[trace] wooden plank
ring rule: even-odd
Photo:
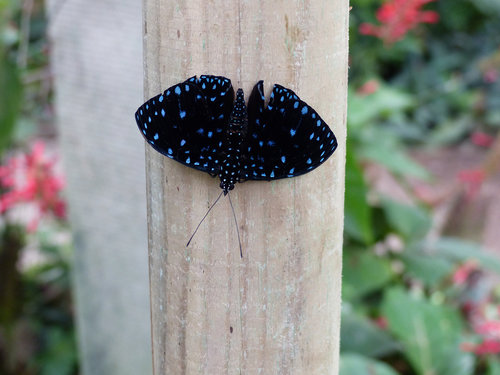
[[[348,2],[344,0],[290,1],[180,1],[144,0],[145,77],[146,97],[151,97],[164,89],[193,75],[212,74],[225,76],[248,94],[257,80],[264,79],[268,93],[273,83],[279,83],[296,91],[301,98],[313,106],[331,126],[338,138],[339,147],[334,156],[318,169],[304,176],[272,182],[249,182],[238,184],[231,194],[240,230],[243,249],[243,260],[239,255],[236,229],[227,197],[221,200],[203,224],[189,248],[185,244],[201,218],[220,192],[218,180],[167,159],[147,147],[147,179],[153,348],[153,363],[155,374],[337,374],[338,361],[343,213],[347,73]]]

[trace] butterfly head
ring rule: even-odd
[[[224,196],[228,194],[229,191],[234,189],[234,183],[233,183],[229,181],[221,181],[220,186],[221,189],[223,189],[224,195]]]
[[[242,88],[238,88],[236,95],[236,100],[238,100],[238,99],[244,103],[244,93]]]

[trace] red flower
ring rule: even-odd
[[[389,0],[380,7],[377,11],[376,16],[381,25],[375,25],[367,23],[361,24],[359,30],[362,35],[372,35],[381,39],[390,44],[400,40],[405,36],[407,32],[413,29],[420,23],[437,23],[439,19],[439,15],[433,11],[422,11],[420,8],[426,4],[436,0]]]
[[[41,142],[37,142],[33,144],[30,154],[10,158],[5,165],[0,167],[0,214],[4,213],[20,203],[33,203],[37,209],[37,213],[35,217],[28,226],[29,231],[36,229],[39,219],[44,215],[50,213],[59,218],[64,218],[66,214],[65,203],[61,197],[61,192],[64,185],[63,179],[55,174],[54,167],[56,162],[56,158],[50,158],[45,155],[45,145]]]

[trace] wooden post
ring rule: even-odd
[[[268,95],[273,83],[279,83],[296,91],[301,98],[317,110],[338,136],[339,146],[332,158],[318,169],[304,176],[272,182],[246,182],[238,185],[231,193],[240,230],[244,259],[240,259],[236,229],[228,199],[222,199],[202,225],[190,247],[186,249],[186,242],[208,207],[220,193],[219,180],[165,158],[147,146],[147,177],[153,352],[154,374],[338,374],[338,366],[343,210],[347,74],[348,2],[344,0],[286,1],[144,0],[145,94],[148,98],[193,75],[210,74],[226,76],[247,95],[258,80],[263,78]]]

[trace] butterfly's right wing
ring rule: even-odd
[[[234,90],[229,79],[223,77],[202,75],[199,79],[195,77],[190,78],[184,82],[173,86],[144,103],[137,111],[135,116],[138,127],[149,144],[160,153],[185,165],[214,175],[218,173],[220,163],[219,152],[225,129],[228,123],[234,100]]]
[[[242,178],[252,180],[270,180],[297,176],[309,172],[323,163],[332,155],[337,146],[337,140],[329,127],[321,118],[316,111],[303,101],[291,90],[278,85],[274,85],[269,104],[265,106],[265,96],[263,92],[263,82],[259,81],[255,86],[248,101],[248,131],[243,150],[244,158]]]

